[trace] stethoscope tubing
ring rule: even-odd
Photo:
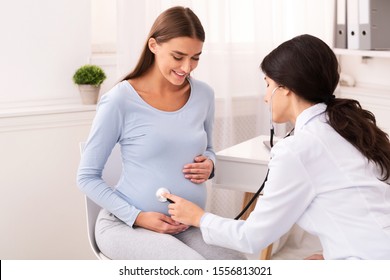
[[[265,184],[268,178],[269,170],[268,168],[267,171],[267,172],[265,177],[261,185],[258,190],[247,204],[239,214],[233,219],[238,220],[242,217],[242,216],[249,208],[258,197],[263,190],[265,186]],[[270,130],[270,144],[272,148],[273,146],[273,138],[274,134],[274,130],[273,126]],[[285,138],[286,138],[290,136],[293,133],[294,129],[294,128],[284,137]]]

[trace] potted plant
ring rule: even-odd
[[[106,76],[104,72],[99,66],[86,64],[82,66],[74,73],[73,78],[74,83],[78,85],[82,102],[84,104],[96,104],[98,99],[99,94],[101,85],[106,78]]]

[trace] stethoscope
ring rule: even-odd
[[[233,220],[237,220],[241,218],[242,216],[249,208],[258,197],[263,190],[266,182],[268,178],[269,170],[270,169],[268,169],[265,177],[261,185],[257,191],[251,199],[238,215]],[[270,137],[269,141],[271,148],[275,145],[274,144],[273,140],[275,132],[274,131],[274,127],[272,119],[272,100],[273,96],[277,89],[278,89],[283,86],[279,86],[274,89],[273,90],[271,94],[270,105]],[[162,196],[163,193],[170,193],[169,189],[162,187],[164,188],[159,188],[156,192],[156,196],[159,202],[167,202],[174,203],[173,201]],[[286,134],[286,135],[283,139],[288,137],[293,133],[294,129],[294,127],[291,131]]]
[[[268,178],[269,170],[268,168],[267,171],[267,172],[263,181],[261,185],[258,190],[247,204],[243,209],[234,219],[237,220],[241,218],[242,216],[259,196],[263,189]],[[274,131],[273,126],[270,131],[270,145],[272,149],[273,145],[273,141]],[[293,133],[294,129],[294,128],[289,132],[288,132],[286,136],[283,139],[290,136]]]
[[[274,132],[273,115],[273,97],[276,91],[277,90],[283,86],[278,85],[280,86],[275,87],[272,92],[271,94],[269,110],[270,114],[270,140],[269,140],[271,148],[272,148],[274,144],[273,142],[273,138],[275,133]]]
[[[248,209],[259,196],[263,189],[268,178],[269,170],[267,168],[267,172],[265,177],[261,185],[258,190],[247,204],[243,209],[234,219],[237,220],[241,218],[242,216]],[[273,108],[272,103],[273,97],[277,89],[284,87],[280,85],[273,89],[273,90],[271,94],[270,103],[270,107],[269,105],[270,111],[270,136],[269,141],[270,147],[271,149],[274,145],[274,133],[275,135],[273,120]],[[285,138],[289,137],[292,133],[293,133],[294,129],[293,127],[284,137]]]
[[[173,201],[163,196],[161,196],[165,193],[171,194],[169,193],[171,193],[167,188],[161,187],[163,188],[159,188],[156,192],[156,197],[158,201],[163,202],[167,202],[167,201],[171,203],[175,203]]]

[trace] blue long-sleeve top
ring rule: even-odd
[[[212,144],[212,136],[215,106],[214,101],[214,92],[208,85],[192,78],[188,78],[191,88],[190,97],[184,106],[176,111],[170,112],[158,110],[144,101],[127,81],[120,82],[102,97],[98,105],[96,115],[92,124],[91,130],[80,161],[77,177],[78,186],[88,197],[126,223],[132,227],[138,214],[142,211],[152,211],[167,214],[167,204],[158,201],[155,194],[158,188],[165,187],[172,193],[185,198],[203,207],[206,202],[206,191],[205,184],[196,184],[185,178],[182,171],[185,164],[192,163],[197,155],[205,155],[215,162],[215,155]],[[118,142],[120,146],[122,161],[122,172],[118,183],[114,186],[109,186],[102,178],[103,169],[113,148]]]

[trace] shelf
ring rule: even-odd
[[[333,50],[336,55],[343,55],[356,56],[360,56],[363,58],[370,58],[374,57],[385,58],[390,58],[390,50],[385,50],[381,51],[377,50],[358,50],[344,49],[334,48]]]
[[[386,99],[390,99],[390,88],[382,86],[366,85],[362,85],[358,86],[351,87],[345,86],[338,86],[337,91],[342,94],[357,95],[361,95],[378,98],[381,99],[385,98]]]

